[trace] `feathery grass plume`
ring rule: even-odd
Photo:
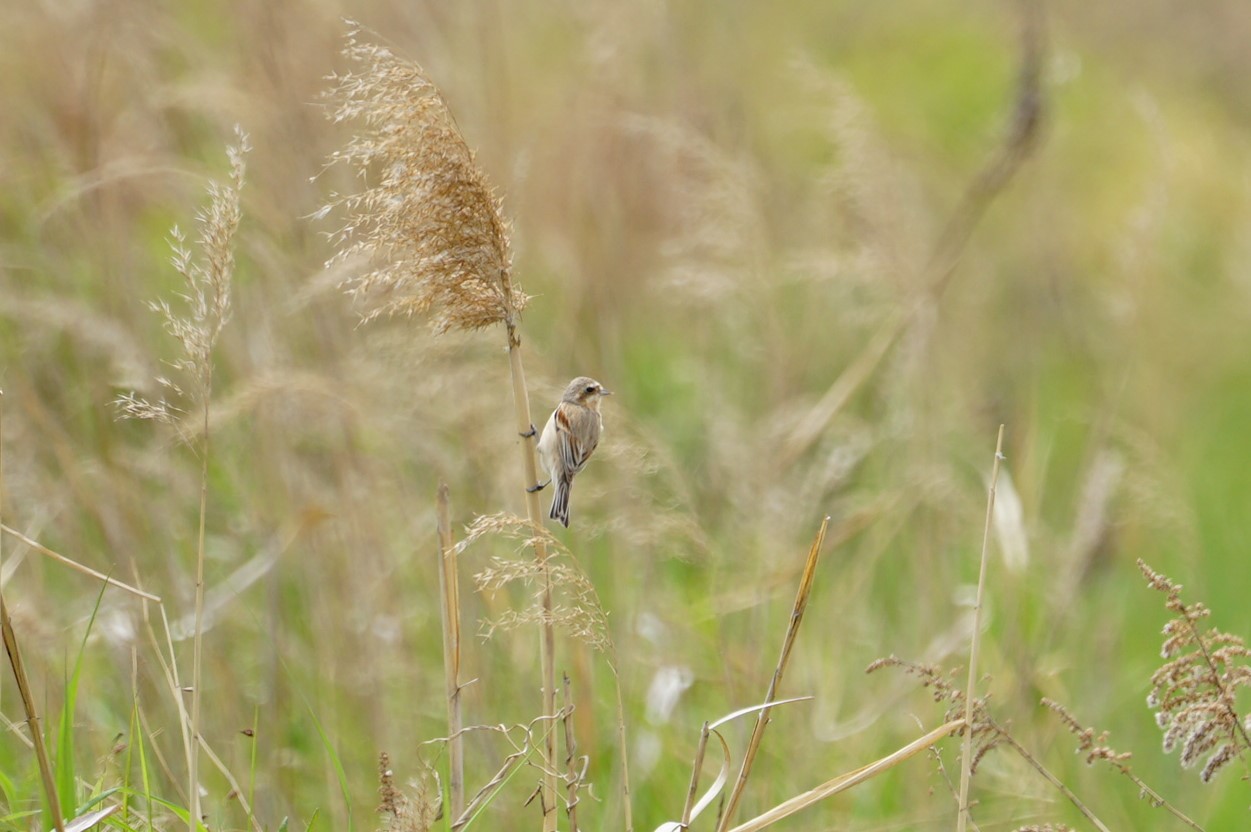
[[[212,380],[211,353],[231,313],[231,281],[234,269],[233,239],[241,218],[241,194],[246,172],[245,156],[251,149],[247,135],[236,125],[236,145],[226,147],[231,169],[229,183],[210,182],[207,188],[209,199],[207,207],[196,213],[198,257],[194,254],[180,228],[176,224],[170,233],[171,263],[184,281],[184,290],[178,295],[186,307],[181,311],[162,298],[147,305],[162,317],[164,329],[180,343],[183,355],[167,363],[185,378],[186,390],[176,381],[163,376],[154,379],[159,386],[194,405],[204,404],[211,394]],[[150,401],[131,392],[114,401],[122,417],[173,422],[183,411],[163,397],[158,401]]]
[[[1163,748],[1168,754],[1180,745],[1180,763],[1190,769],[1201,757],[1208,755],[1200,776],[1207,783],[1223,767],[1251,749],[1247,728],[1237,710],[1236,698],[1239,688],[1251,687],[1251,653],[1242,638],[1211,627],[1202,631],[1199,622],[1210,615],[1210,610],[1200,602],[1187,604],[1181,600],[1181,586],[1153,570],[1140,558],[1137,563],[1150,587],[1166,595],[1165,607],[1178,616],[1164,625],[1161,655],[1167,661],[1152,675],[1148,706],[1156,711],[1156,721],[1164,733]]]
[[[319,217],[337,209],[346,212],[346,223],[331,235],[339,251],[326,267],[361,257],[369,259],[366,271],[346,281],[348,291],[366,305],[365,322],[380,316],[430,314],[436,333],[454,329],[474,330],[516,319],[528,299],[512,281],[509,227],[502,214],[501,204],[464,139],[440,91],[418,65],[397,56],[387,47],[361,40],[361,27],[353,22],[343,53],[359,70],[331,76],[336,85],[329,95],[337,104],[330,116],[334,122],[359,121],[366,128],[331,156],[329,165],[343,163],[373,181],[360,192],[348,195],[333,194]]]
[[[509,631],[528,624],[548,622],[564,631],[571,637],[610,657],[615,662],[613,643],[609,634],[607,615],[594,586],[568,550],[544,529],[538,532],[549,551],[548,572],[557,597],[554,607],[547,609],[538,601],[519,610],[509,609],[492,621],[486,622],[485,634],[488,638],[497,631]],[[541,585],[544,578],[543,568],[532,560],[493,557],[489,565],[474,576],[478,591],[497,591],[514,584],[521,584],[528,588]],[[467,547],[485,536],[499,536],[517,541],[519,550],[533,547],[536,532],[527,519],[509,513],[478,517],[468,528],[465,540],[457,547]]]
[[[234,269],[233,240],[241,218],[241,193],[246,173],[245,156],[251,150],[246,132],[236,125],[236,145],[226,148],[231,167],[229,184],[209,183],[209,205],[197,214],[199,258],[195,257],[177,225],[171,233],[172,263],[186,285],[181,297],[187,308],[177,312],[165,299],[148,304],[163,317],[165,329],[179,341],[183,355],[169,364],[188,380],[189,392],[185,392],[176,382],[163,377],[155,379],[160,386],[197,407],[198,432],[176,425],[181,438],[189,444],[196,444],[201,465],[199,520],[196,560],[195,619],[189,724],[184,732],[189,782],[188,826],[195,832],[200,822],[199,758],[202,744],[200,716],[205,554],[208,482],[209,438],[209,404],[212,397],[213,374],[212,351],[231,313],[231,281]],[[123,418],[140,418],[175,423],[183,411],[163,398],[155,403],[131,393],[114,401]]]

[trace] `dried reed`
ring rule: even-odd
[[[513,280],[509,227],[493,190],[460,131],[442,94],[419,66],[395,55],[389,48],[362,40],[360,27],[352,24],[343,55],[360,70],[334,76],[332,120],[357,122],[362,130],[330,158],[330,164],[346,164],[367,178],[372,171],[377,181],[352,195],[333,194],[321,217],[338,208],[347,214],[346,224],[331,236],[340,249],[328,266],[364,257],[369,264],[364,273],[347,280],[347,290],[364,304],[364,321],[383,316],[429,314],[435,331],[473,330],[502,323],[506,332],[514,403],[528,519],[536,531],[533,545],[535,560],[544,576],[540,646],[543,714],[556,713],[555,638],[552,620],[552,589],[546,545],[538,531],[544,526],[537,487],[536,440],[521,355],[520,315],[528,299]],[[548,832],[557,828],[555,734],[544,735],[542,793],[543,829]]]
[[[458,560],[451,529],[449,487],[441,483],[437,495],[437,528],[440,558],[439,574],[440,578],[442,627],[444,647],[444,665],[449,727],[449,785],[451,816],[458,817],[464,809],[464,770],[461,702],[459,676],[461,656],[460,601],[458,586]]]

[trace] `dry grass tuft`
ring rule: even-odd
[[[497,197],[460,132],[443,96],[418,65],[398,57],[388,47],[362,41],[360,27],[354,24],[342,53],[359,70],[330,76],[335,85],[329,96],[336,104],[329,116],[335,123],[354,121],[363,127],[342,149],[332,154],[330,164],[345,164],[370,185],[351,195],[333,194],[319,217],[339,208],[347,213],[345,224],[331,235],[339,251],[327,266],[366,257],[370,264],[364,273],[346,281],[349,292],[365,303],[364,321],[382,316],[433,313],[432,324],[437,333],[455,329],[474,330],[515,319],[528,299],[511,280],[510,234]]]
[[[414,798],[410,799],[395,783],[388,753],[382,752],[379,756],[379,791],[380,799],[377,811],[383,818],[380,832],[427,832],[442,815],[437,785],[432,791],[429,770],[414,786]]]
[[[1206,783],[1222,768],[1251,749],[1251,740],[1237,710],[1236,698],[1239,688],[1251,687],[1251,668],[1247,660],[1251,655],[1242,638],[1213,628],[1201,630],[1198,622],[1210,615],[1210,610],[1200,602],[1188,605],[1180,599],[1182,587],[1138,560],[1138,565],[1150,587],[1166,595],[1165,607],[1178,615],[1164,626],[1161,654],[1167,661],[1153,674],[1148,706],[1156,711],[1156,721],[1164,733],[1163,747],[1166,754],[1181,746],[1180,763],[1188,768],[1207,755],[1200,777]]]

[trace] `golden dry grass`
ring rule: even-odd
[[[473,269],[509,266],[533,296],[524,318],[533,407],[548,407],[567,378],[587,372],[614,388],[605,443],[579,484],[580,526],[560,537],[597,593],[621,676],[638,829],[650,829],[680,813],[701,723],[762,699],[814,525],[830,514],[829,542],[783,692],[815,695],[774,715],[739,815],[746,818],[901,746],[938,718],[908,681],[859,671],[890,652],[928,664],[963,665],[989,444],[1003,422],[1016,520],[991,532],[1022,558],[991,564],[982,660],[996,714],[1113,828],[1155,828],[1163,816],[1072,755],[1065,727],[1037,704],[1047,694],[1134,751],[1134,771],[1210,829],[1240,828],[1247,799],[1239,778],[1178,777],[1145,705],[1163,618],[1132,567],[1139,555],[1195,590],[1232,634],[1251,632],[1242,573],[1249,389],[1246,258],[1250,229],[1240,7],[1051,3],[1041,83],[1053,106],[1036,155],[985,214],[940,298],[925,294],[927,261],[947,219],[1010,123],[1018,48],[1009,5],[796,3],[784,10],[717,4],[482,4],[359,5],[350,12],[439,84],[493,189],[465,174],[481,211],[439,227],[473,237]],[[230,175],[221,153],[237,123],[251,135],[230,320],[215,348],[206,526],[203,731],[264,827],[345,828],[374,822],[377,752],[389,751],[397,782],[420,776],[419,743],[447,733],[432,511],[439,481],[450,483],[456,529],[499,512],[523,514],[506,365],[490,336],[359,317],[390,302],[352,307],[338,286],[367,274],[354,257],[337,263],[318,209],[359,186],[346,167],[324,165],[356,130],[322,118],[345,31],[336,4],[185,4],[157,9],[115,0],[71,5],[8,3],[0,36],[0,385],[5,389],[4,523],[58,552],[164,599],[182,667],[191,666],[200,460],[177,449],[178,431],[116,421],[109,403],[128,391],[159,402],[172,346],[147,304],[179,290],[164,238],[194,215],[208,181]],[[73,738],[81,776],[134,784],[142,743],[157,793],[188,806],[177,711],[137,599],[109,589],[90,633]],[[6,537],[0,578],[42,699],[55,711],[99,586]],[[531,590],[473,593],[463,581],[465,724],[527,725],[537,712],[540,678],[530,629],[477,638],[481,623],[533,609]],[[577,706],[570,717],[597,796],[578,807],[583,828],[610,828],[621,815],[613,677],[581,640],[561,638],[556,649]],[[934,767],[919,758],[812,809],[804,822],[844,828],[950,828],[955,806]],[[1085,822],[1013,755],[994,753],[978,769],[974,815],[982,830]],[[12,813],[33,808],[34,760],[14,732],[0,746],[0,800]],[[480,824],[533,827],[536,769],[521,765]],[[493,779],[515,747],[495,731],[465,736],[468,795]],[[215,829],[250,826],[226,779],[204,762],[205,809]],[[515,552],[518,542],[488,537],[464,552],[464,578]],[[410,225],[401,211],[379,240],[418,245],[435,225]],[[499,312],[486,288],[472,297],[471,327]],[[0,714],[19,719],[9,677],[0,680]],[[315,714],[346,775],[346,795],[312,718]],[[846,397],[834,385],[850,365],[866,367]],[[498,197],[516,226],[500,248]],[[895,326],[876,363],[854,363]],[[194,442],[201,425],[175,423]]]

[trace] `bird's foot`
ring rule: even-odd
[[[528,431],[519,433],[522,438],[529,438],[533,437],[538,433],[533,423],[531,423]]]
[[[540,484],[536,483],[534,486],[526,488],[527,493],[536,493],[544,489],[552,481],[548,481]]]

